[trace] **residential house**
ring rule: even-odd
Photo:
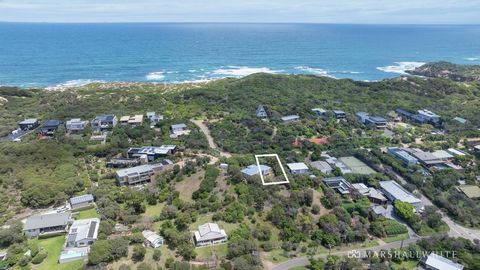
[[[39,120],[35,118],[31,118],[29,119],[25,119],[25,120],[18,123],[20,129],[25,131],[30,130],[32,130],[38,127],[40,124]]]
[[[436,254],[432,252],[429,255],[422,259],[422,263],[425,267],[425,269],[430,270],[463,270],[464,266],[460,264],[441,256]]]
[[[218,224],[212,223],[207,223],[200,226],[199,226],[197,231],[194,231],[194,240],[197,247],[205,246],[222,243],[227,241],[228,237],[224,230],[219,228]]]
[[[300,116],[298,115],[287,115],[289,116],[285,116],[280,119],[285,123],[292,123],[299,122],[300,120]]]
[[[365,184],[361,183],[355,183],[351,185],[354,190],[355,190],[360,194],[368,198],[370,202],[375,203],[373,204],[378,204],[382,205],[387,203],[388,199],[383,195],[383,193],[376,189],[371,187],[367,187]]]
[[[292,174],[294,175],[309,174],[310,172],[310,171],[306,164],[302,162],[298,162],[300,163],[288,163],[287,166]]]
[[[387,149],[387,151],[388,153],[397,159],[401,161],[407,166],[413,166],[417,164],[418,164],[418,160],[405,151],[400,148],[395,147],[391,147]]]
[[[248,178],[256,176],[260,176],[259,166],[258,166],[255,164],[253,164],[241,170],[241,172],[245,178]],[[272,174],[273,172],[272,168],[268,166],[264,165],[260,165],[260,169],[263,176],[268,176]]]
[[[333,170],[333,168],[325,161],[315,161],[310,163],[310,165],[314,168],[318,170],[324,174],[330,174]]]
[[[151,181],[152,176],[162,170],[164,165],[162,164],[154,164],[150,165],[142,165],[130,168],[122,169],[116,171],[116,177],[117,181],[120,186],[131,185],[137,185],[146,183]]]
[[[380,189],[383,193],[389,200],[393,202],[397,200],[408,203],[412,204],[414,207],[419,208],[422,206],[422,201],[406,190],[395,181],[391,180],[389,181],[383,181],[379,182],[380,188]]]
[[[142,234],[144,238],[144,242],[145,246],[151,247],[153,248],[157,248],[161,247],[164,243],[164,239],[156,233],[152,231],[148,230],[144,230],[142,233]]]
[[[356,115],[360,122],[367,126],[373,126],[377,128],[385,128],[387,125],[387,121],[385,118],[377,116],[370,116],[368,113],[364,112],[357,112]]]
[[[92,135],[90,138],[90,142],[98,143],[102,144],[102,145],[106,143],[106,141],[107,135],[105,134],[101,134],[99,135]]]
[[[327,186],[337,191],[341,194],[343,195],[350,194],[350,191],[352,187],[352,185],[342,177],[333,177],[329,178],[324,178],[323,181]]]
[[[256,110],[256,116],[260,118],[264,118],[268,117],[268,114],[264,106],[263,105],[259,105]]]
[[[164,120],[164,116],[162,115],[157,115],[156,112],[147,112],[147,114],[146,115],[150,122],[150,127],[152,128],[156,126],[159,123]]]
[[[27,218],[24,228],[25,235],[28,237],[35,237],[45,235],[50,235],[59,233],[63,233],[67,231],[68,227],[71,223],[71,212],[60,212],[62,213],[43,214],[35,215]]]
[[[346,117],[346,113],[344,111],[338,110],[333,110],[334,116],[335,114],[336,119],[345,119]]]
[[[55,132],[59,127],[62,123],[61,121],[51,119],[53,120],[47,120],[40,128],[38,132],[39,135],[46,136],[53,136]]]
[[[66,245],[67,248],[76,247],[83,247],[92,245],[97,239],[100,223],[100,219],[96,218],[86,219],[77,220],[73,221],[67,236]]]
[[[475,152],[480,152],[480,145],[477,145],[473,147]]]
[[[112,114],[107,114],[99,116],[98,116],[91,122],[92,128],[93,130],[97,132],[108,131],[112,130],[117,124],[118,120],[116,116]]]
[[[353,171],[346,165],[335,157],[332,157],[328,155],[325,155],[326,159],[326,162],[332,166],[339,169],[342,173],[343,174],[352,173]]]
[[[120,125],[127,126],[141,126],[143,123],[143,115],[136,115],[132,116],[122,116],[119,121]]]
[[[76,209],[88,207],[94,205],[94,198],[92,194],[86,194],[78,196],[77,196],[70,198],[70,203],[71,209]]]
[[[77,133],[81,133],[85,129],[88,124],[88,121],[83,121],[79,118],[75,118],[66,122],[65,126],[68,133],[74,134]]]
[[[138,148],[132,148],[128,149],[127,154],[128,158],[141,158],[142,156],[146,156],[148,160],[149,161],[153,161],[158,158],[167,156],[168,155],[174,154],[177,148],[175,145],[163,145],[158,147],[154,146],[146,146]]]
[[[326,117],[327,115],[327,111],[325,109],[319,108],[315,108],[311,110],[317,115],[315,116],[322,117]]]
[[[404,151],[405,151],[409,154],[414,157],[423,165],[428,167],[440,164],[444,164],[444,161],[440,159],[431,153],[422,151],[422,150],[414,148],[405,148]]]
[[[137,166],[142,165],[142,160],[144,159],[138,158],[114,158],[106,162],[106,167],[109,168],[125,168]],[[143,163],[148,163],[148,160],[149,159],[145,158]]]
[[[170,131],[171,130],[172,137],[176,137],[184,135],[188,135],[190,132],[191,131],[187,129],[187,125],[183,123],[179,124],[177,124],[171,125]]]
[[[467,122],[467,120],[463,118],[459,117],[455,117],[454,119],[453,117],[453,120],[461,124],[466,124]]]

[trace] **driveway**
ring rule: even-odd
[[[193,122],[196,126],[200,127],[199,128],[206,137],[210,148],[219,152],[221,157],[224,157],[229,158],[232,156],[231,154],[220,149],[215,143],[213,137],[212,137],[208,128],[206,124],[201,120],[193,120],[192,118],[191,122]]]

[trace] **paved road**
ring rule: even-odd
[[[373,247],[369,248],[357,249],[354,251],[361,252],[369,251],[378,252],[381,250],[387,250],[399,248],[403,245],[404,247],[409,245],[415,243],[422,238],[417,237],[415,238],[411,238],[403,241],[399,241]],[[287,270],[296,267],[309,265],[309,257],[298,257],[300,258],[296,258],[271,266],[266,269],[273,270]],[[333,251],[330,255],[343,256],[347,256],[355,249],[351,249],[353,250]],[[314,256],[316,259],[321,258],[326,258],[329,254],[323,254]]]
[[[441,211],[440,212],[442,216],[442,220],[449,226],[450,230],[448,235],[455,238],[460,237],[471,240],[472,241],[476,239],[480,240],[480,230],[473,229],[465,227],[456,223],[447,215]],[[430,200],[419,191],[418,193],[422,202],[426,206],[430,206],[434,205]],[[406,184],[407,182],[403,177],[394,172],[393,172],[397,177],[402,184]]]
[[[232,155],[229,153],[221,150],[215,143],[213,139],[207,126],[202,120],[193,120],[192,118],[191,122],[192,122],[199,127],[206,137],[210,148],[218,151],[222,157],[230,158]]]

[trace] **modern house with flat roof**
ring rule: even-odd
[[[465,152],[454,148],[450,148],[446,150],[448,152],[454,156],[457,157],[461,156],[465,156],[468,154]]]
[[[227,241],[228,237],[224,230],[219,228],[218,224],[212,223],[207,223],[198,227],[198,230],[193,232],[194,236],[194,240],[197,247],[212,245],[222,243]]]
[[[432,155],[436,157],[441,160],[445,161],[450,160],[454,158],[454,156],[447,151],[445,150],[438,150],[433,152],[432,151]]]
[[[280,119],[285,123],[292,123],[300,121],[300,116],[298,115],[287,115],[289,116],[285,116]]]
[[[132,116],[122,116],[119,121],[120,125],[127,126],[139,126],[143,124],[143,115],[136,115]]]
[[[248,178],[256,176],[260,176],[260,173],[257,165],[255,164],[251,165],[249,165],[249,166],[241,170],[241,174],[242,173],[244,177]],[[273,172],[272,168],[266,165],[260,165],[260,169],[262,173],[263,176],[267,176],[272,174]]]
[[[31,216],[27,219],[24,228],[25,235],[28,237],[34,237],[46,235],[52,235],[66,232],[68,228],[72,221],[70,212],[61,212],[63,213],[42,214]]]
[[[156,112],[147,112],[146,117],[147,115],[147,119],[149,119],[150,123],[150,127],[152,128],[156,126],[159,123],[164,120],[164,116],[162,115],[157,115]]]
[[[333,177],[329,178],[324,178],[323,181],[327,186],[333,189],[334,189],[338,192],[343,195],[350,194],[350,190],[352,189],[352,186],[345,178],[341,177]]]
[[[174,154],[177,148],[175,145],[163,145],[161,146],[146,146],[138,148],[132,148],[128,149],[127,154],[128,158],[141,158],[142,156],[146,156],[148,160],[149,161],[153,161],[156,159],[167,156],[168,155]]]
[[[161,236],[154,232],[149,230],[144,230],[142,233],[142,234],[144,238],[144,242],[145,246],[154,248],[158,248],[162,246],[164,244],[164,240]]]
[[[418,164],[418,160],[402,149],[400,148],[395,147],[391,147],[387,149],[387,151],[388,153],[397,159],[401,161],[407,166],[413,166],[417,164]]]
[[[164,165],[162,164],[152,164],[150,165],[142,165],[130,168],[122,169],[116,171],[116,177],[117,181],[120,186],[131,185],[137,185],[146,183],[150,182],[153,175],[158,172],[162,170]]]
[[[391,180],[387,181],[383,181],[379,182],[380,188],[380,189],[383,193],[389,200],[393,202],[397,200],[404,202],[409,203],[415,206],[416,207],[420,207],[422,203],[421,200],[416,197],[412,194],[406,190],[395,181]]]
[[[374,126],[377,128],[385,128],[387,125],[387,121],[385,118],[377,116],[370,116],[368,113],[364,112],[357,112],[356,115],[359,121],[365,125],[368,126]]]
[[[50,119],[52,120],[47,120],[40,128],[38,131],[38,134],[44,136],[53,136],[55,132],[60,126],[63,123],[61,122],[62,121]]]
[[[100,219],[96,218],[88,219],[77,220],[73,221],[67,236],[66,245],[67,248],[76,247],[83,247],[92,245],[97,239],[100,222]]]
[[[440,164],[444,164],[444,161],[440,159],[436,156],[429,152],[425,152],[419,149],[413,148],[405,148],[404,150],[412,156],[416,158],[421,164],[428,167]]]
[[[118,121],[117,117],[115,115],[111,114],[106,114],[104,115],[98,116],[94,119],[93,119],[91,123],[92,127],[96,132],[107,131],[111,130],[117,125]]]
[[[463,118],[459,117],[454,117],[453,120],[461,124],[466,124],[467,122],[467,120]]]
[[[106,167],[109,168],[125,168],[137,166],[142,165],[142,159],[140,158],[113,158],[106,162]],[[147,163],[148,157],[145,162],[143,163]]]
[[[321,117],[325,117],[327,115],[327,111],[325,109],[319,108],[315,108],[311,110],[317,115],[315,116]]]
[[[371,187],[367,187],[365,184],[361,183],[355,183],[351,185],[353,189],[357,191],[360,194],[367,197],[369,201],[375,204],[381,204],[381,205],[385,204],[389,201],[388,200],[383,194],[383,193],[376,189]]]
[[[79,133],[83,132],[83,131],[86,127],[88,125],[88,121],[83,121],[79,118],[73,118],[75,119],[68,120],[65,125],[66,130],[67,132],[72,134]]]
[[[181,124],[177,124],[171,125],[170,131],[171,130],[172,137],[176,137],[184,135],[186,135],[190,134],[190,130],[187,129],[187,125],[183,123],[179,123]]]
[[[441,117],[438,115],[428,110],[424,109],[417,111],[419,115],[423,116],[426,119],[430,122],[439,122]]]
[[[333,168],[325,161],[313,161],[315,162],[311,162],[310,164],[312,167],[325,174],[330,174],[333,170]]]
[[[422,263],[425,267],[428,270],[463,270],[464,266],[460,264],[441,256],[434,253],[430,253],[429,255],[422,259]]]
[[[308,167],[305,163],[301,162],[297,162],[299,163],[290,163],[286,164],[289,169],[291,174],[294,175],[309,174],[310,172],[309,168]]]
[[[264,118],[268,117],[268,114],[264,106],[263,105],[259,105],[256,110],[256,116],[260,118]]]
[[[18,125],[20,129],[25,131],[30,130],[32,130],[38,127],[40,124],[39,120],[35,118],[29,118],[31,119],[26,119],[18,123]]]
[[[338,110],[333,110],[334,116],[335,114],[336,119],[345,119],[346,117],[346,113],[344,111]]]
[[[71,209],[78,209],[91,206],[94,204],[94,198],[92,194],[85,194],[83,195],[77,196],[70,198],[69,202],[70,202]]]

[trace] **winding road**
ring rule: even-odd
[[[210,148],[219,152],[220,156],[223,157],[229,158],[232,157],[231,153],[226,152],[219,148],[214,141],[213,137],[211,135],[207,125],[205,124],[203,120],[197,120],[191,119],[190,121],[196,125],[202,132],[206,137]]]

